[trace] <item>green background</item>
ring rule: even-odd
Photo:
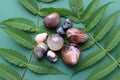
[[[10,18],[17,17],[22,17],[30,19],[35,22],[36,22],[36,16],[30,13],[22,6],[21,5],[18,0],[0,0],[0,21]],[[70,67],[65,65],[60,58],[59,61],[57,63],[53,64],[56,67],[66,73],[69,74],[68,76],[64,75],[44,75],[36,74],[28,70],[27,71],[24,76],[23,80],[70,80],[70,77],[73,71],[74,67]],[[29,56],[30,51],[27,49],[18,44],[7,35],[4,31],[0,30],[0,48],[8,48],[16,50],[22,53],[28,58]],[[93,66],[80,72],[71,79],[72,80],[85,80],[90,72],[94,69],[101,64],[111,59],[107,56],[106,55],[103,59]],[[120,10],[120,0],[100,0],[100,2],[99,6],[100,6],[106,3],[112,1],[116,1],[110,5],[107,9],[103,18],[104,18],[110,14],[111,13],[117,10]],[[70,9],[68,2],[68,0],[56,0],[58,1],[48,4],[43,4],[42,8],[43,7],[62,7]],[[11,64],[6,61],[1,57],[0,58],[0,63],[4,63],[4,64],[8,65],[14,69],[20,74],[22,73],[23,69],[24,68],[20,68]],[[117,73],[120,73],[120,68],[116,69],[116,70],[106,77],[101,80],[108,80],[114,75]],[[81,58],[82,58],[96,48],[97,48],[97,46],[93,46],[93,47],[87,50],[82,52]],[[117,48],[110,52],[114,57],[118,49],[120,49],[120,45],[118,45]],[[117,18],[116,23],[115,21],[114,27],[120,24],[120,14]],[[91,0],[83,0],[84,4],[84,9],[85,9],[87,5]],[[40,25],[42,25],[42,18],[40,18],[39,26]],[[74,24],[74,26],[82,26],[79,24]],[[36,60],[36,59],[33,55],[32,60]],[[61,18],[61,23],[63,22],[64,18]],[[104,39],[99,43],[103,44],[101,43],[105,40]],[[46,58],[45,60],[48,62]],[[2,80],[1,77],[0,80]]]

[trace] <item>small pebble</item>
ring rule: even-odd
[[[57,26],[59,23],[60,19],[60,15],[57,13],[52,13],[50,14],[44,18],[44,25],[49,28],[53,28],[57,27]]]
[[[66,33],[67,37],[70,41],[71,43],[78,44],[84,43],[88,40],[88,36],[84,31],[77,28],[69,28]]]
[[[47,40],[47,44],[49,48],[53,51],[57,51],[61,49],[63,47],[64,41],[62,37],[58,34],[53,34],[49,36]]]
[[[80,51],[76,44],[70,43],[66,45],[63,49],[61,53],[62,59],[63,60],[65,64],[72,65],[74,65],[78,63],[81,52]]]
[[[35,56],[39,59],[43,58],[48,48],[46,44],[44,43],[40,43],[42,44],[39,44],[35,47],[33,51]]]
[[[66,19],[63,24],[62,27],[65,31],[66,30],[72,27],[72,23],[73,24],[71,20],[70,19]]]
[[[58,56],[55,54],[56,53],[50,50],[47,52],[47,57],[49,61],[53,62],[57,62],[58,60]]]
[[[66,35],[65,34],[65,32],[62,27],[59,27],[56,31],[56,33],[62,36]]]
[[[46,40],[47,36],[47,33],[40,33],[42,34],[37,34],[35,38],[36,43],[39,43],[37,44],[42,43]]]

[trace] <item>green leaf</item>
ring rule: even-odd
[[[99,8],[93,13],[95,15],[93,15],[87,20],[85,24],[86,24],[86,30],[89,31],[96,26],[101,19],[103,15],[105,12],[105,11],[109,4],[111,4],[111,2],[108,3],[104,5]]]
[[[116,57],[115,57],[119,64],[120,62],[120,48],[118,51],[117,49]]]
[[[34,40],[26,33],[18,29],[8,27],[4,27],[2,28],[6,33],[7,31],[7,34],[17,42],[23,46],[30,49],[33,49],[35,44]]]
[[[74,13],[67,9],[63,8],[56,8],[50,7],[52,8],[42,8],[38,13],[39,15],[43,17],[46,16],[51,13],[56,12],[60,14],[62,16],[74,15]]]
[[[0,63],[0,77],[1,77],[6,80],[20,80],[20,77],[18,73],[14,70],[6,65]]]
[[[44,3],[50,3],[55,1],[57,0],[37,0]]]
[[[90,37],[87,42],[81,45],[80,44],[80,49],[85,50],[89,48],[95,44],[95,41]]]
[[[112,27],[114,23],[118,13],[118,11],[115,12],[110,15],[105,19],[105,21],[104,19],[100,25],[99,24],[95,31],[93,37],[94,35],[95,40],[98,41],[102,39],[105,35]]]
[[[70,6],[73,11],[77,16],[78,17],[80,18],[80,16],[83,10],[83,1],[81,0],[69,0],[69,2]]]
[[[110,79],[112,80],[120,80],[120,73],[117,74]]]
[[[54,32],[55,34],[55,29],[50,29],[44,26],[39,26],[41,27],[37,29],[37,33],[44,33],[44,32],[48,34],[49,35],[53,34]]]
[[[39,8],[38,5],[33,1],[35,0],[19,0],[20,2],[26,9],[34,14],[37,14],[38,10],[39,12]]]
[[[80,23],[80,20],[77,16],[69,15],[65,17],[76,23]]]
[[[79,26],[75,26],[72,28],[77,28],[82,30],[85,31],[85,25],[81,23],[80,24]]]
[[[63,72],[62,72],[53,66],[49,64],[42,61],[38,62],[39,61],[35,61],[31,62],[29,65],[28,63],[28,67],[31,71],[42,74],[63,74]]]
[[[35,32],[36,28],[36,26],[34,22],[30,20],[23,18],[10,18],[12,19],[8,19],[1,22],[6,25],[14,28],[18,28],[18,29],[26,31]]]
[[[82,12],[81,17],[81,21],[83,22],[87,20],[92,14],[95,15],[93,13],[95,10],[99,2],[99,0],[92,0],[91,3],[90,2],[86,9]]]
[[[120,35],[120,24],[118,27],[111,31],[111,32],[108,36],[107,38],[106,36],[106,41],[104,46],[105,48],[108,52],[115,48],[118,44],[120,41],[120,37],[119,39]]]
[[[117,63],[110,61],[111,62],[107,62],[99,66],[94,70],[93,70],[86,80],[94,80],[92,79],[96,80],[99,80],[109,74],[117,68]]]
[[[3,57],[9,62],[13,64],[17,65],[21,67],[25,67],[28,61],[27,58],[20,53],[14,50],[9,49],[5,49],[1,48],[3,49],[0,48],[0,55]]]
[[[97,62],[101,59],[106,55],[106,52],[101,49],[99,49],[92,51],[92,52],[82,59],[78,65],[76,67],[74,71],[74,75],[75,74],[82,70],[91,66]]]

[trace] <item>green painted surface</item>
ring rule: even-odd
[[[93,66],[80,72],[71,79],[70,78],[71,75],[73,71],[74,67],[70,67],[65,65],[60,58],[57,63],[53,64],[53,65],[64,72],[68,74],[69,75],[44,75],[36,74],[28,70],[27,71],[24,76],[23,80],[85,80],[90,72],[95,68],[104,62],[110,59],[107,55],[106,57],[99,62]],[[35,22],[36,22],[36,16],[33,15],[24,9],[25,8],[21,6],[18,0],[0,0],[0,21],[10,18],[17,17],[22,17],[30,19]],[[0,30],[0,48],[7,48],[14,49],[22,53],[23,53],[28,59],[30,51],[29,50],[24,48],[20,45],[18,44],[7,35],[4,31]],[[99,6],[110,1],[115,1],[114,3],[110,5],[105,13],[104,17],[105,17],[111,13],[117,10],[120,10],[120,0],[101,0]],[[43,4],[42,8],[43,7],[62,7],[70,9],[68,2],[68,0],[57,0],[56,2],[48,4]],[[6,61],[1,57],[0,58],[0,63],[4,63],[4,64],[8,65],[13,68],[20,74],[22,73],[23,69],[24,68],[20,68],[11,64]],[[109,75],[102,79],[104,80],[108,80],[115,74],[120,72],[120,69],[116,69],[113,73]],[[81,58],[82,58],[86,55],[90,53],[89,52],[95,49],[97,47],[95,46],[94,46],[90,49],[82,52],[82,54]],[[116,22],[115,23],[114,27],[119,24],[120,24],[120,15],[119,15]],[[86,8],[86,5],[92,0],[83,0],[84,2],[84,8]],[[120,44],[116,49],[111,52],[110,52],[113,56],[120,47]],[[39,25],[43,24],[42,21],[41,17],[40,20]],[[74,26],[79,26],[79,24],[74,24]],[[33,60],[37,59],[33,56],[32,59]],[[61,22],[64,20],[62,17]],[[45,60],[47,61],[46,58]],[[0,80],[2,80],[1,78]],[[102,45],[102,42],[101,43]]]

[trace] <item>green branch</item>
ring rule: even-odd
[[[36,22],[36,30],[34,34],[36,35],[36,32],[38,28],[39,22],[39,15],[37,15]],[[24,75],[26,72],[28,68],[26,67],[25,67],[21,75],[21,80],[23,79]],[[33,51],[31,51],[29,57],[27,65],[28,64],[29,64],[31,60],[33,53]],[[41,2],[39,7],[41,8],[42,4],[42,2]]]
[[[108,51],[106,51],[106,49],[93,38],[91,34],[88,33],[89,37],[90,37],[94,40],[92,41],[95,41],[95,44],[104,51],[106,52],[106,53],[109,57],[110,58],[116,63],[117,63],[117,64],[120,68],[120,65],[117,60],[113,57],[112,57]]]

